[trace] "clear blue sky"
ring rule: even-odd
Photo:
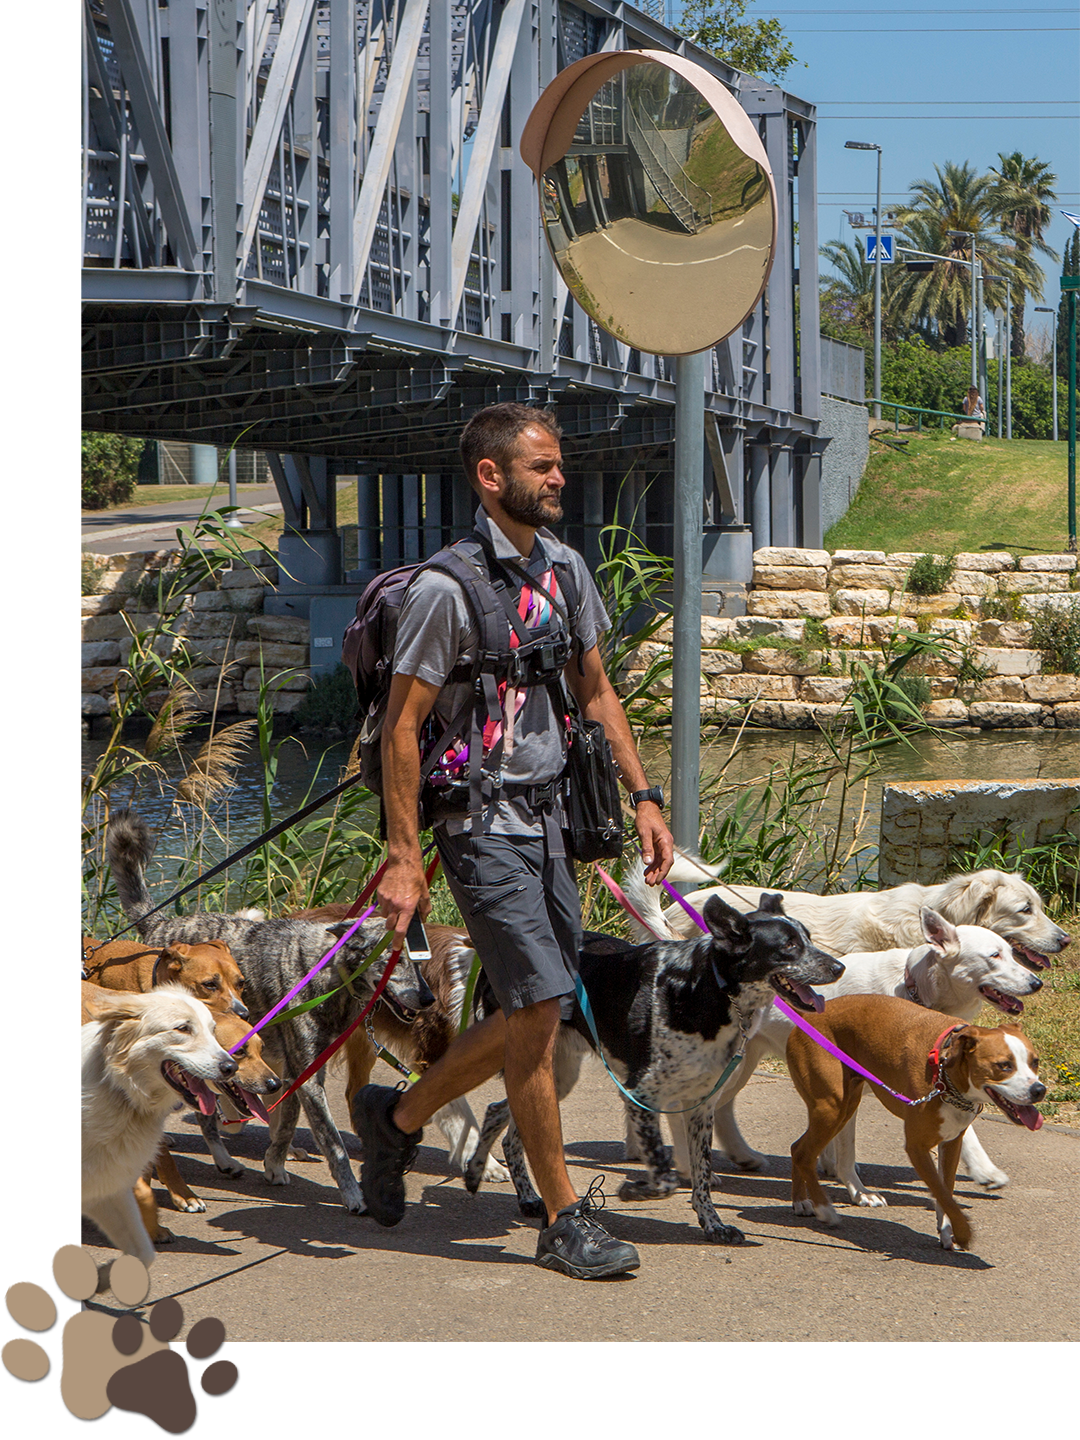
[[[1063,1],[985,8],[964,0],[955,6],[868,4],[866,0],[803,0],[775,6],[755,0],[746,15],[780,18],[798,59],[781,82],[787,90],[818,106],[818,174],[821,241],[854,239],[843,209],[870,211],[874,203],[876,155],[843,149],[847,138],[881,144],[883,208],[904,198],[912,180],[935,178],[935,164],[969,161],[983,171],[999,164],[998,153],[1018,151],[1048,162],[1057,176],[1059,201],[1046,237],[1059,256],[1072,230],[1059,208],[1080,212],[1080,9]],[[1060,264],[1042,260],[1048,283],[1041,304],[1057,305]],[[1032,314],[1030,302],[1026,325],[1051,318]],[[681,13],[681,0],[669,0],[670,11]]]

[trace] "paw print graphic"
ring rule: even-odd
[[[130,1311],[117,1319],[95,1310],[80,1310],[65,1323],[62,1339],[61,1397],[71,1413],[81,1419],[96,1419],[113,1407],[143,1414],[173,1435],[184,1432],[195,1422],[197,1410],[184,1357],[168,1346],[183,1326],[183,1310],[175,1298],[155,1303],[146,1322]],[[68,1298],[85,1302],[101,1287],[95,1260],[78,1245],[58,1249],[52,1267],[57,1286]],[[27,1330],[48,1331],[56,1321],[57,1309],[50,1295],[35,1283],[21,1282],[7,1290],[7,1308],[13,1319]],[[112,1265],[107,1282],[117,1300],[129,1308],[143,1303],[150,1287],[147,1269],[135,1257],[121,1256]],[[36,1341],[20,1338],[9,1341],[1,1352],[4,1365],[14,1377],[30,1382],[44,1378],[51,1368],[48,1354]],[[186,1341],[187,1353],[197,1361],[211,1358],[226,1338],[223,1322],[210,1316],[193,1324]],[[239,1374],[233,1362],[222,1360],[211,1363],[201,1375],[202,1391],[213,1396],[225,1394],[234,1387]]]

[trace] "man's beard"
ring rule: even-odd
[[[500,497],[501,506],[509,518],[519,523],[538,528],[562,520],[563,510],[557,497],[549,493],[534,494],[526,485],[508,476],[506,486]]]

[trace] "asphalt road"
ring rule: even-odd
[[[186,1307],[223,1318],[230,1340],[385,1341],[1063,1341],[1075,1339],[1080,1135],[1048,1126],[1035,1134],[986,1117],[979,1124],[986,1149],[1012,1178],[1005,1190],[989,1195],[961,1178],[956,1189],[976,1228],[972,1253],[945,1253],[938,1245],[928,1196],[905,1160],[899,1123],[869,1096],[859,1114],[863,1178],[888,1195],[888,1209],[860,1210],[835,1185],[830,1191],[844,1221],[835,1231],[793,1215],[790,1205],[788,1148],[803,1128],[805,1113],[787,1078],[757,1075],[739,1097],[740,1124],[750,1143],[771,1157],[769,1174],[721,1175],[713,1197],[722,1219],[743,1229],[748,1243],[731,1249],[705,1243],[685,1189],[662,1201],[625,1203],[613,1198],[623,1174],[641,1172],[622,1160],[622,1113],[614,1088],[598,1065],[589,1065],[562,1110],[570,1173],[581,1194],[595,1175],[605,1176],[608,1228],[638,1246],[642,1263],[635,1275],[585,1284],[533,1266],[537,1225],[519,1216],[510,1184],[491,1185],[472,1198],[449,1172],[442,1134],[430,1126],[408,1185],[409,1208],[403,1223],[390,1230],[343,1210],[324,1161],[290,1162],[291,1184],[273,1189],[261,1179],[265,1128],[254,1124],[228,1143],[247,1169],[236,1182],[217,1174],[193,1117],[179,1113],[171,1127],[180,1171],[207,1205],[206,1215],[161,1211],[176,1240],[157,1251],[150,1299],[178,1294]],[[353,1157],[359,1152],[344,1109],[342,1081],[330,1076],[331,1105]],[[114,1254],[87,1221],[83,1239],[100,1261]],[[500,1093],[495,1082],[471,1097],[475,1111]],[[392,1074],[379,1064],[373,1079],[393,1084]]]
[[[163,504],[150,504],[103,511],[82,511],[82,550],[98,554],[120,554],[144,550],[162,550],[178,548],[176,530],[179,525],[190,526],[203,512],[207,498],[200,496],[190,500],[182,499]],[[260,517],[251,512],[257,509],[263,515],[281,512],[282,507],[274,486],[245,485],[238,488],[238,502],[242,507],[240,518],[250,523]],[[228,505],[228,490],[224,489],[214,499],[215,506]]]

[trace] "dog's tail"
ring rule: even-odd
[[[145,882],[145,867],[153,853],[154,842],[149,829],[143,820],[130,810],[123,810],[110,817],[107,835],[107,854],[123,910],[129,919],[139,921],[153,908],[153,902]]]
[[[673,927],[665,916],[662,898],[666,894],[660,888],[645,884],[644,866],[639,854],[635,853],[629,864],[624,866],[622,885],[627,897],[648,925],[650,930],[645,929],[631,916],[627,917],[631,932],[638,943],[646,943],[654,937],[678,939],[685,938],[682,929]],[[673,883],[696,884],[700,887],[704,883],[717,878],[725,864],[710,865],[692,854],[676,849],[672,867],[667,878]]]

